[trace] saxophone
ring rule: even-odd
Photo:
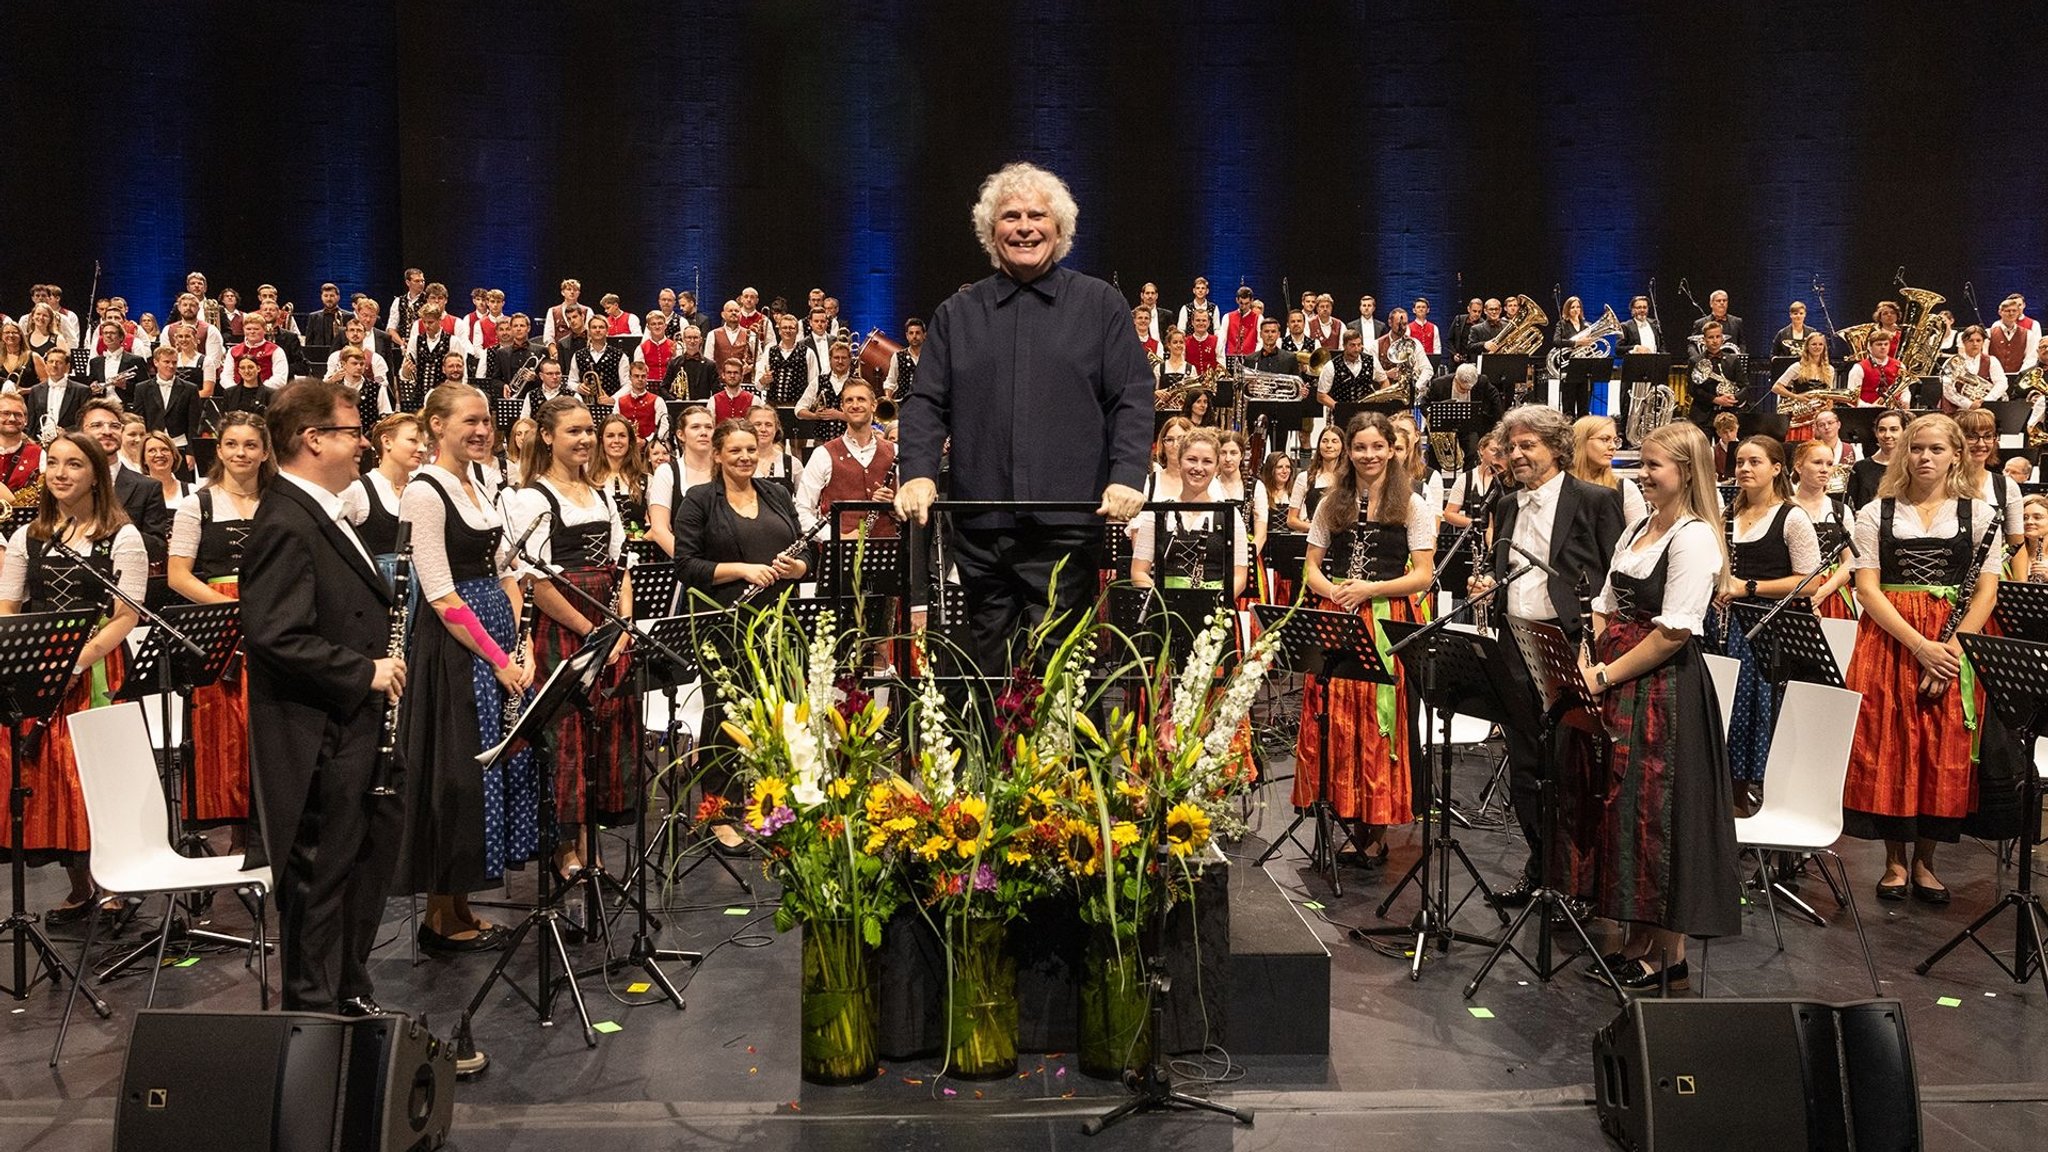
[[[401,519],[396,528],[396,557],[392,581],[393,600],[388,622],[387,657],[402,659],[405,653],[410,617],[410,591],[412,547],[410,539],[411,524]],[[399,695],[389,696],[380,734],[376,775],[368,792],[372,797],[390,797],[398,794],[396,779],[399,772],[398,733],[401,708]]]

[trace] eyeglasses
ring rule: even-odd
[[[361,437],[363,433],[363,425],[359,423],[351,425],[330,425],[310,426],[307,430],[316,433],[345,433],[352,436]]]
[[[1994,431],[1990,432],[1967,434],[1966,439],[1970,442],[1992,442],[1998,439],[1998,434]]]

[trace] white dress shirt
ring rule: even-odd
[[[1566,473],[1560,472],[1535,489],[1518,491],[1513,495],[1519,505],[1512,536],[1513,542],[1532,555],[1548,560],[1551,553],[1551,542],[1557,508]],[[1526,575],[1509,586],[1506,592],[1508,616],[1535,621],[1555,620],[1558,614],[1551,598],[1547,580],[1539,572]],[[1517,559],[1511,561],[1511,567],[1520,563]]]
[[[343,536],[351,542],[365,563],[374,570],[376,566],[370,554],[357,535],[353,523],[349,520],[350,505],[343,495],[331,492],[307,479],[288,471],[281,470],[278,477],[292,482],[312,497],[325,515],[336,524]]]
[[[823,488],[830,482],[833,463],[827,444],[821,444],[812,451],[800,475],[795,495],[795,501],[802,526],[808,532],[821,518],[820,500]],[[850,433],[840,436],[837,441],[844,444],[850,457],[865,469],[872,462],[882,438],[871,427],[868,440],[864,445],[854,439]]]

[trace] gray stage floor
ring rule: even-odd
[[[587,1050],[565,997],[552,1028],[540,1028],[531,1008],[500,988],[476,1022],[477,1040],[494,1058],[489,1072],[459,1088],[453,1148],[559,1149],[594,1138],[609,1152],[733,1143],[762,1148],[1170,1148],[1181,1150],[1337,1145],[1369,1134],[1405,1147],[1440,1149],[1588,1149],[1602,1146],[1591,1102],[1590,1034],[1614,1015],[1613,1001],[1573,971],[1544,986],[1507,960],[1470,1003],[1460,995],[1485,949],[1460,944],[1409,981],[1406,961],[1349,940],[1341,924],[1364,924],[1420,846],[1414,829],[1398,832],[1386,872],[1346,871],[1345,897],[1335,900],[1290,847],[1267,868],[1296,899],[1324,906],[1311,920],[1333,954],[1330,1060],[1248,1058],[1209,1093],[1258,1113],[1254,1128],[1234,1128],[1221,1117],[1141,1118],[1092,1141],[1078,1132],[1081,1118],[1118,1100],[1118,1086],[1080,1076],[1069,1054],[1022,1057],[1018,1077],[990,1084],[939,1079],[934,1061],[892,1062],[877,1080],[854,1089],[803,1086],[796,1070],[796,939],[775,936],[767,914],[714,866],[701,867],[675,896],[664,945],[709,952],[701,968],[669,967],[686,986],[686,1012],[627,990],[632,975],[584,982],[594,1019],[619,1025]],[[1993,853],[1969,840],[1947,851],[1942,873],[1958,897],[1949,908],[1875,903],[1869,896],[1881,855],[1853,841],[1845,849],[1887,994],[1905,1002],[1922,1089],[1928,1149],[1958,1152],[2048,1147],[2048,1014],[2040,984],[2017,987],[1972,947],[1923,978],[1912,967],[1995,897]],[[145,982],[134,976],[103,988],[116,1015],[75,1025],[60,1070],[45,1067],[62,1003],[45,988],[6,1007],[6,1045],[0,1051],[0,1147],[63,1151],[109,1148],[125,1038]],[[1847,916],[1825,928],[1787,917],[1784,952],[1775,951],[1764,909],[1749,908],[1743,937],[1712,949],[1712,994],[1850,1000],[1869,992]],[[403,900],[391,903],[390,941],[376,954],[380,1000],[425,1014],[444,1036],[495,957],[410,961]],[[238,956],[209,955],[163,975],[160,1005],[236,1010],[255,1007],[254,983]],[[1459,837],[1490,881],[1509,876],[1522,859],[1518,836],[1481,827]],[[1267,789],[1257,825],[1269,836],[1289,817],[1283,783]],[[47,869],[31,875],[30,904],[40,910],[61,896],[61,878]],[[1471,799],[1489,766],[1468,757],[1454,794]],[[1816,877],[1802,890],[1826,916],[1836,909]],[[1459,926],[1490,933],[1491,915],[1468,906]],[[246,927],[247,915],[224,900],[217,927]],[[1265,844],[1257,834],[1235,850],[1245,867]],[[514,879],[509,900],[531,897],[531,874]],[[510,970],[531,980],[531,944]],[[1405,894],[1390,915],[1404,921],[1416,904]],[[2010,920],[1994,940],[2010,948]]]

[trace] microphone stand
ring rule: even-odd
[[[171,842],[180,849],[187,846],[184,828],[182,779],[185,768],[184,747],[191,739],[189,715],[182,741],[175,746],[171,740],[170,711],[173,688],[172,660],[167,657],[159,665],[159,723],[164,744],[164,777],[171,781],[166,798]],[[121,588],[117,576],[102,571],[85,556],[61,541],[69,523],[52,535],[47,545],[76,561],[75,569],[84,572],[115,598],[136,612],[144,623],[168,637],[194,659],[204,661],[206,649]],[[259,946],[269,948],[267,943],[191,927],[189,922],[174,918],[165,940],[184,949],[196,942],[245,949]],[[102,983],[141,957],[161,952],[154,940],[140,946],[99,972]],[[188,916],[197,910],[187,907]]]
[[[1751,641],[1779,614],[1793,601],[1799,598],[1809,585],[1826,570],[1826,566],[1818,567],[1799,582],[1792,590],[1783,597],[1778,599],[1763,617],[1753,626],[1744,633],[1744,641]],[[1847,550],[1853,552],[1853,544],[1845,537],[1842,548],[1838,549],[1833,559],[1838,560],[1842,551]]]
[[[617,897],[636,909],[636,930],[625,956],[609,957],[597,970],[608,974],[620,968],[638,966],[648,978],[679,1011],[685,1006],[679,991],[659,967],[658,962],[702,963],[703,953],[657,948],[654,938],[661,928],[648,909],[646,888],[647,880],[645,862],[636,871],[636,889],[629,889],[605,869],[594,820],[590,837],[591,857],[577,882],[588,884],[595,906],[590,932],[604,932],[609,943],[603,904],[603,885],[609,881]],[[676,666],[689,666],[692,661],[659,638],[639,630],[605,604],[562,577],[564,569],[526,549],[531,527],[515,548],[517,559],[577,601],[581,612],[600,621],[617,626],[635,645],[644,644]],[[646,846],[645,793],[637,798],[635,859],[644,860]],[[586,740],[586,806],[588,810],[591,776],[588,757],[594,754],[595,740]],[[636,671],[644,681],[644,663],[636,656]],[[572,982],[583,973],[565,973],[563,979]],[[617,699],[617,693],[607,690],[607,694]],[[644,699],[644,691],[634,697]]]

